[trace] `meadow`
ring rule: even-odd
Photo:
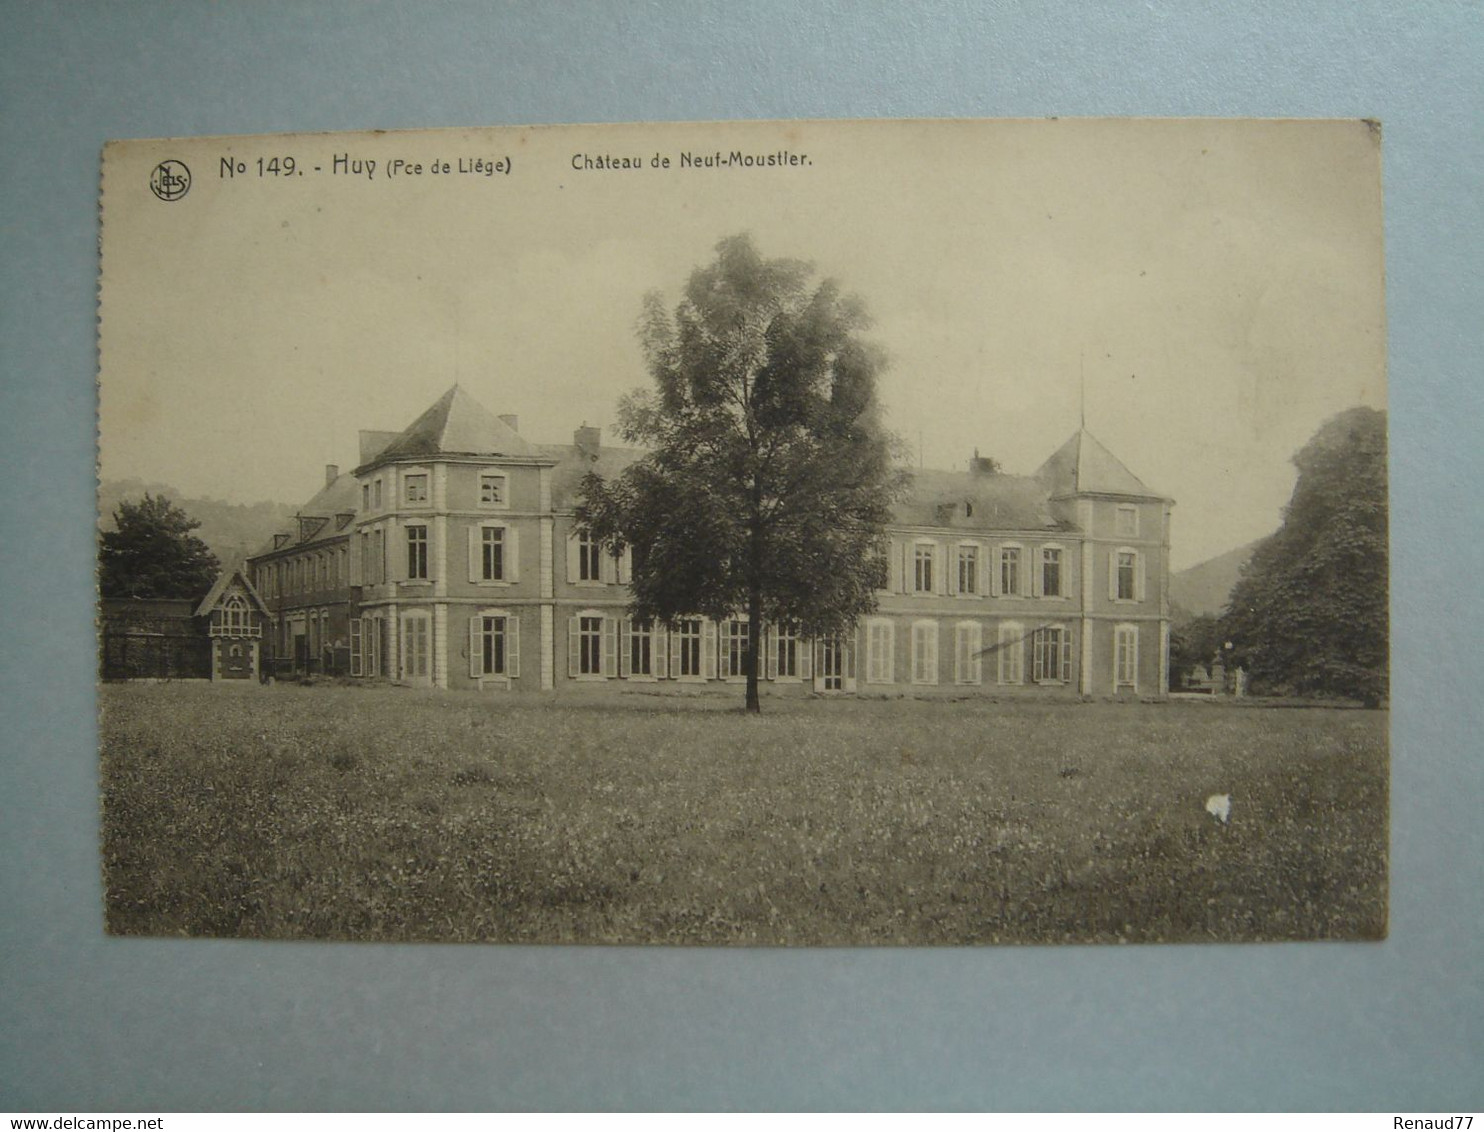
[[[740,691],[682,699],[637,695],[555,700],[376,687],[173,684],[101,687],[102,852],[107,930],[120,934],[393,940],[780,945],[880,945],[1377,938],[1386,934],[1387,713],[1375,711],[1172,703],[1062,703],[766,698],[761,718],[740,713]],[[1204,805],[1211,794],[1230,795],[1230,820],[1223,824]]]

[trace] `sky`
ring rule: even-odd
[[[114,142],[105,153],[100,318],[100,476],[169,483],[187,496],[302,503],[322,484],[325,464],[356,465],[358,429],[402,429],[456,381],[494,412],[518,414],[522,434],[536,442],[563,442],[584,422],[612,436],[619,397],[649,383],[635,331],[644,293],[658,289],[671,304],[724,236],[750,231],[762,255],[804,259],[863,299],[889,363],[878,384],[886,419],[928,467],[962,468],[976,449],[1011,472],[1030,473],[1079,427],[1079,419],[1151,488],[1175,499],[1171,563],[1181,569],[1276,530],[1295,481],[1291,457],[1330,415],[1356,404],[1386,407],[1379,140],[1364,122],[1036,120],[1025,121],[674,124]],[[192,171],[187,193],[167,202],[149,190],[152,169],[168,158]],[[765,166],[684,165],[683,155],[727,154],[789,155]],[[387,174],[398,159],[423,171]]]

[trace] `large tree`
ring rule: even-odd
[[[882,354],[859,336],[869,321],[860,302],[798,260],[762,258],[746,234],[721,241],[715,261],[694,271],[673,315],[655,293],[646,297],[640,337],[655,388],[627,395],[620,407],[620,434],[650,451],[613,482],[587,476],[577,514],[578,524],[615,550],[633,548],[631,617],[671,625],[688,615],[721,619],[745,611],[750,628],[746,662],[746,707],[757,712],[762,626],[782,624],[810,637],[839,632],[875,607],[875,590],[884,583],[883,530],[903,478],[892,466],[893,442],[882,427],[875,392]]]
[[[100,591],[103,598],[202,598],[211,587],[219,569],[218,560],[205,544],[191,533],[201,525],[165,497],[146,493],[140,503],[121,502],[113,514],[116,529],[102,534],[100,552]]]
[[[1222,625],[1234,646],[1233,660],[1246,665],[1255,681],[1294,693],[1353,697],[1375,706],[1388,692],[1388,516],[1385,413],[1358,406],[1327,421],[1294,459],[1299,476],[1281,528],[1257,548],[1234,589]]]

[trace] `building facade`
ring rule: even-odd
[[[600,685],[647,684],[676,689],[742,679],[750,630],[744,618],[682,620],[672,627],[638,625],[627,617],[629,557],[610,555],[576,533],[573,513],[584,474],[617,475],[643,453],[602,444],[599,429],[579,427],[570,445],[537,445],[521,437],[514,416],[494,416],[457,385],[401,433],[362,433],[361,464],[350,474],[328,467],[325,486],[250,564],[253,581],[273,614],[271,670],[321,672],[445,689],[551,692]],[[855,631],[825,640],[803,640],[784,627],[764,626],[764,680],[774,688],[827,693],[943,695],[1156,696],[1168,693],[1170,499],[1150,490],[1083,428],[1030,476],[1002,475],[976,456],[964,472],[917,471],[889,529],[887,585]]]

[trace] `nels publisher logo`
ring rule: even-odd
[[[170,202],[178,200],[188,193],[191,183],[190,169],[182,162],[174,160],[165,160],[156,166],[150,174],[149,187],[160,200]]]

